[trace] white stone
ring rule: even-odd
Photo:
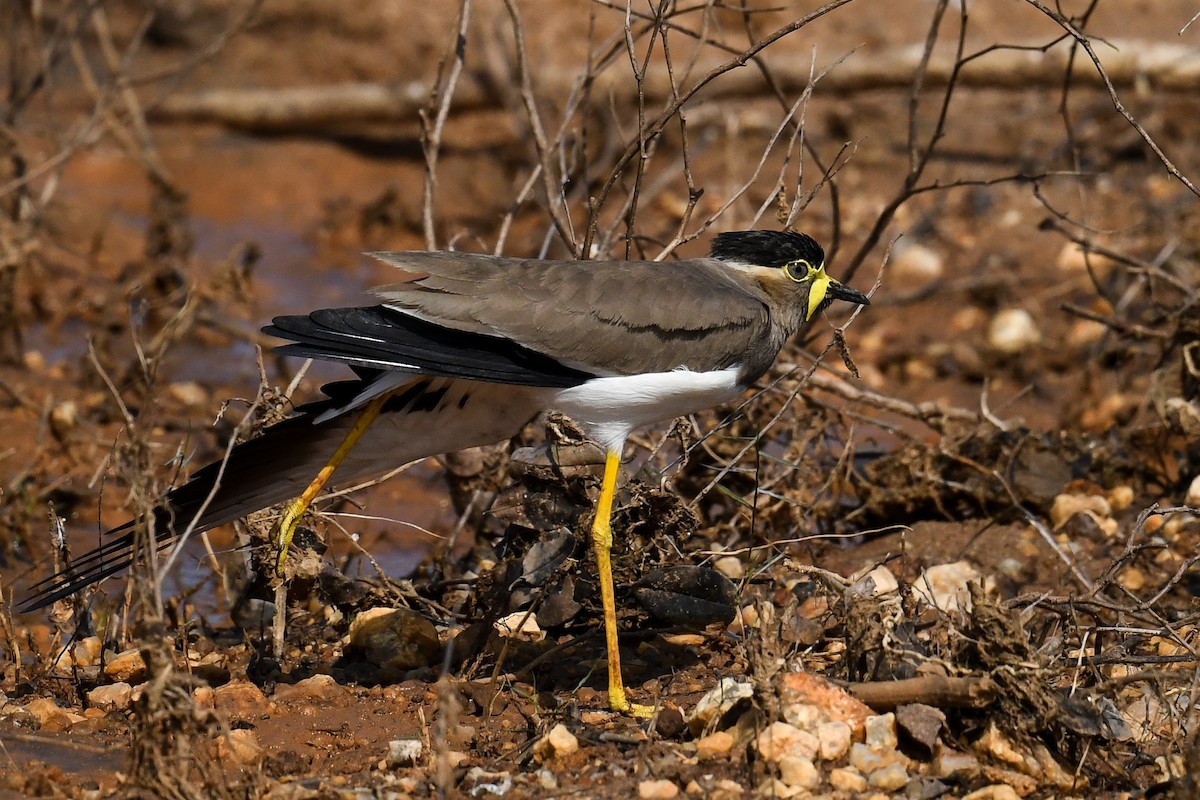
[[[821,775],[811,760],[798,755],[786,754],[779,761],[780,779],[788,786],[794,788],[814,789],[821,783]]]
[[[540,642],[544,640],[546,635],[537,623],[536,615],[528,611],[519,611],[496,620],[493,625],[498,634],[503,638],[509,638],[529,642]]]
[[[1185,505],[1195,508],[1200,508],[1200,476],[1198,476],[1191,481],[1185,497]]]
[[[777,762],[786,755],[800,756],[812,760],[819,751],[819,742],[815,735],[784,722],[775,722],[770,725],[757,736],[756,744],[759,754],[764,760],[772,763]]]
[[[1016,355],[1027,351],[1040,343],[1041,335],[1030,313],[1023,309],[1016,308],[1002,310],[995,315],[988,327],[987,336],[988,345],[997,352],[1008,355]]]
[[[670,780],[659,779],[641,781],[638,785],[638,797],[642,800],[670,800],[679,795],[679,787]]]
[[[563,723],[558,723],[549,731],[545,737],[535,748],[535,752],[544,758],[550,756],[560,758],[571,755],[579,750],[579,743],[577,738]]]
[[[895,717],[894,713],[890,713],[869,717],[865,720],[865,744],[871,748],[883,750],[894,750],[898,744]]]
[[[405,739],[389,740],[387,763],[391,768],[413,766],[419,761],[423,751],[423,743],[421,739],[411,738]]]
[[[885,566],[881,565],[876,567],[855,581],[847,590],[852,594],[870,597],[876,597],[897,592],[900,585],[891,571]]]
[[[734,581],[739,581],[745,577],[745,565],[741,558],[734,556],[723,556],[716,559],[713,563],[713,567],[724,576]]]
[[[924,287],[942,278],[945,271],[943,257],[930,248],[918,243],[909,243],[897,248],[890,265],[890,272],[898,287],[913,289]]]
[[[970,611],[970,594],[966,584],[979,579],[981,573],[965,560],[952,563],[933,566],[923,571],[922,575],[914,582],[913,589],[915,595],[924,602],[946,612]]]
[[[87,693],[87,699],[90,707],[97,708],[104,711],[124,710],[130,707],[132,700],[132,686],[125,682],[117,682],[112,684],[94,688]]]
[[[696,735],[718,720],[736,704],[743,699],[750,699],[753,695],[753,687],[751,683],[738,680],[732,677],[726,677],[721,679],[718,685],[703,696],[691,713],[688,719],[689,729]]]
[[[856,770],[850,767],[844,767],[831,770],[829,777],[830,786],[836,790],[856,795],[865,791],[868,786],[867,779]]]
[[[820,724],[815,732],[820,743],[819,752],[821,760],[830,761],[840,759],[848,752],[852,742],[852,729],[848,724],[842,721],[831,721]]]
[[[886,791],[897,791],[908,784],[908,775],[903,765],[899,763],[893,763],[871,773],[868,777],[868,782],[871,787]]]
[[[964,796],[962,800],[1020,800],[1021,795],[1011,786],[1004,784],[993,784],[979,789]]]

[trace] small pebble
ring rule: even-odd
[[[1021,796],[1017,791],[1010,786],[1003,784],[994,784],[979,789],[964,796],[962,800],[1020,800]]]
[[[644,800],[669,800],[676,797],[679,793],[679,787],[670,780],[648,780],[640,782],[638,786],[638,797]]]
[[[119,682],[108,685],[96,687],[87,693],[87,699],[90,706],[104,711],[125,710],[131,705],[132,697],[132,688],[130,684],[123,682]]]
[[[908,782],[907,771],[901,763],[893,763],[871,773],[868,777],[868,782],[871,787],[887,791],[896,791],[904,787]]]
[[[899,585],[894,575],[887,567],[880,565],[858,579],[846,590],[851,594],[867,597],[878,597],[898,591]]]
[[[852,730],[848,724],[842,721],[831,721],[820,724],[815,732],[819,741],[819,752],[821,760],[828,761],[837,760],[845,756],[851,746]]]
[[[423,743],[421,739],[405,739],[389,740],[388,747],[387,765],[391,768],[409,767],[415,765],[420,758],[423,750]]]
[[[987,343],[993,350],[1006,355],[1018,355],[1040,344],[1041,335],[1031,315],[1023,309],[1005,309],[996,314],[989,325],[987,333]]]
[[[831,787],[839,791],[854,794],[864,793],[868,786],[868,780],[856,770],[849,767],[841,767],[831,770],[828,779]]]
[[[723,556],[713,561],[713,567],[719,572],[731,580],[738,581],[745,577],[745,565],[741,558],[734,556]]]
[[[811,760],[798,755],[788,754],[782,757],[779,762],[780,778],[788,787],[795,788],[814,789],[821,783],[821,775]]]
[[[696,755],[699,760],[706,760],[728,756],[732,749],[735,741],[733,735],[725,731],[717,731],[696,741]]]
[[[534,748],[534,753],[543,758],[562,758],[573,754],[579,750],[579,743],[577,738],[563,723],[557,723]]]
[[[970,611],[970,594],[967,585],[972,581],[977,581],[980,577],[980,572],[965,560],[952,563],[932,566],[925,570],[913,585],[914,594],[924,602],[933,606],[944,612]]]
[[[769,762],[778,762],[784,755],[794,755],[812,759],[819,752],[819,741],[814,735],[785,722],[775,722],[762,731],[757,738],[756,744],[760,757]]]
[[[721,678],[718,686],[706,693],[697,704],[688,719],[688,725],[693,734],[699,734],[718,721],[739,702],[752,698],[754,692],[752,683],[739,681],[732,677]]]
[[[1194,508],[1200,507],[1200,475],[1192,480],[1186,493],[1184,503]]]
[[[892,258],[890,268],[891,275],[897,286],[908,289],[921,288],[941,279],[945,271],[943,257],[930,248],[916,243],[910,243],[902,247],[898,247]]]
[[[886,760],[881,753],[861,743],[854,743],[850,748],[848,760],[850,765],[863,775],[868,775],[886,765]]]
[[[866,718],[865,727],[865,743],[867,747],[893,751],[898,746],[898,739],[894,712]]]

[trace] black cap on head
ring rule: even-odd
[[[779,267],[798,260],[803,260],[818,268],[824,261],[824,251],[814,239],[806,234],[791,231],[752,230],[720,233],[713,240],[711,256],[718,259],[745,263],[768,267]]]

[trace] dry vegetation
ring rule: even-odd
[[[0,796],[322,797],[347,792],[524,797],[650,791],[769,796],[990,796],[1198,796],[1196,588],[1200,481],[1200,288],[1200,65],[1187,2],[832,2],[806,12],[786,4],[475,2],[111,2],[65,0],[0,7],[7,81],[0,135],[0,673]],[[11,600],[95,538],[98,518],[119,523],[337,373],[280,362],[255,327],[273,314],[348,303],[387,272],[356,258],[360,250],[440,248],[559,257],[670,258],[701,253],[715,231],[787,225],[824,241],[832,274],[873,292],[873,306],[851,319],[835,315],[787,350],[753,398],[640,436],[613,523],[627,675],[638,699],[661,709],[650,724],[602,713],[603,650],[585,533],[596,486],[591,450],[557,417],[503,447],[454,457],[359,493],[330,499],[289,587],[255,585],[269,513],[135,567],[136,580],[20,616]],[[866,740],[904,769],[903,782],[855,788],[846,755],[817,760],[814,787],[763,736],[861,702],[897,718],[899,755],[868,722]],[[700,697],[733,675],[750,694],[711,718],[692,718]],[[394,569],[415,546],[425,558],[410,578]],[[365,610],[404,609],[368,633]],[[546,634],[500,636],[505,620]]]

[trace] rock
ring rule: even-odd
[[[723,556],[716,559],[713,563],[713,567],[724,576],[734,581],[741,581],[745,576],[745,566],[743,560],[735,556]]]
[[[1068,241],[1060,252],[1056,260],[1057,269],[1066,273],[1086,275],[1090,267],[1097,277],[1102,280],[1110,273],[1117,263],[1109,257],[1096,252],[1087,252],[1080,244]]]
[[[854,795],[858,795],[866,790],[868,786],[867,779],[856,770],[849,767],[842,767],[831,770],[828,780],[833,789]]]
[[[881,715],[868,717],[865,721],[865,743],[869,748],[885,750],[894,750],[898,744],[894,712]]]
[[[946,716],[941,710],[925,704],[914,703],[900,706],[895,711],[897,724],[911,740],[920,744],[932,753],[937,745],[939,734],[946,726]]]
[[[1147,580],[1145,573],[1139,568],[1130,565],[1123,568],[1117,577],[1118,582],[1126,589],[1133,592],[1139,591],[1146,586]]]
[[[579,743],[577,737],[561,723],[557,723],[534,747],[534,754],[543,760],[557,759],[567,757],[579,751]]]
[[[392,769],[413,766],[417,764],[422,756],[424,745],[420,738],[390,740],[388,744],[387,766]]]
[[[786,754],[779,761],[780,778],[787,786],[794,788],[813,789],[820,785],[821,777],[817,769],[811,760],[798,755]]]
[[[231,721],[251,721],[260,717],[267,709],[267,699],[256,685],[247,681],[235,681],[213,689],[213,701],[215,710]]]
[[[132,688],[130,684],[123,682],[118,682],[113,684],[97,687],[87,692],[87,699],[90,707],[99,709],[106,712],[117,710],[126,710],[132,703]]]
[[[273,699],[278,702],[296,702],[313,703],[328,702],[345,694],[345,689],[337,683],[336,679],[326,674],[317,674],[291,685],[279,685],[276,690]]]
[[[514,639],[518,641],[533,642],[542,642],[546,636],[545,632],[539,626],[536,615],[527,611],[520,611],[505,616],[495,621],[493,625],[500,637]]]
[[[57,705],[53,699],[46,697],[40,697],[34,699],[24,706],[25,711],[33,717],[40,727],[45,727],[52,719],[66,715],[67,711]]]
[[[231,760],[243,765],[255,764],[262,758],[264,751],[259,743],[253,730],[245,729],[234,729],[219,737],[216,742],[216,748],[218,756],[222,761]]]
[[[903,756],[897,750],[883,750],[869,747],[861,743],[854,743],[849,750],[848,763],[863,775],[869,775],[891,764],[902,760]]]
[[[1005,355],[1018,355],[1035,347],[1041,342],[1041,335],[1031,315],[1023,309],[1004,309],[994,316],[987,330],[987,343],[992,350]]]
[[[777,763],[786,755],[800,756],[810,760],[816,756],[819,750],[819,742],[814,735],[785,722],[774,722],[759,734],[756,740],[756,747],[761,757],[768,762]]]
[[[1111,517],[1112,512],[1110,503],[1106,498],[1098,495],[1075,493],[1065,493],[1055,496],[1050,512],[1050,519],[1054,528],[1058,529],[1064,525],[1077,514],[1088,513],[1098,520]]]
[[[1135,498],[1135,493],[1133,487],[1128,485],[1119,485],[1109,490],[1107,498],[1113,511],[1123,511],[1131,507]]]
[[[965,560],[952,563],[933,566],[926,569],[913,585],[914,595],[922,601],[935,607],[944,612],[970,611],[970,594],[966,584],[979,579],[980,573]]]
[[[208,394],[198,383],[191,381],[169,383],[167,390],[170,396],[179,402],[187,406],[194,407],[206,406],[209,402]]]
[[[806,672],[784,673],[777,687],[786,718],[790,706],[811,705],[823,710],[826,721],[842,721],[848,724],[857,737],[863,732],[865,720],[875,714],[871,709],[841,688],[834,685],[821,676]]]
[[[469,797],[503,797],[513,788],[513,780],[511,774],[507,771],[489,771],[477,766],[469,768],[463,780],[463,789],[469,788]],[[411,797],[415,792],[400,795],[402,797]],[[390,797],[392,793],[385,793],[384,797]]]
[[[1027,774],[1036,774],[1040,767],[1036,759],[1031,755],[1023,752],[991,722],[985,732],[975,743],[975,748],[998,761],[1011,766]]]
[[[1010,786],[1003,784],[993,784],[979,789],[964,796],[962,800],[1020,800],[1021,796]]]
[[[773,777],[765,779],[756,789],[754,796],[772,800],[787,800],[791,798],[810,797],[811,795],[807,790],[787,786],[782,780]]]
[[[147,674],[146,664],[139,650],[134,647],[121,652],[115,656],[105,664],[104,671],[105,676],[115,682],[140,683],[146,680]]]
[[[1184,499],[1184,504],[1194,508],[1200,508],[1200,476],[1196,476],[1190,483]]]
[[[823,709],[810,703],[791,703],[783,707],[782,714],[784,721],[806,731],[815,733],[819,725],[828,720]]]
[[[688,726],[694,735],[698,735],[713,725],[717,725],[724,716],[738,704],[749,700],[753,695],[752,683],[739,681],[732,677],[721,678],[718,686],[706,693],[697,704],[688,718]]]
[[[898,581],[890,570],[886,566],[880,565],[871,570],[853,582],[847,591],[852,594],[868,597],[878,597],[897,592],[899,587]]]
[[[49,422],[51,430],[55,435],[60,437],[64,436],[78,424],[78,405],[72,400],[67,400],[56,404],[50,409]]]
[[[359,613],[351,623],[349,633],[349,642],[351,646],[362,650],[367,661],[384,669],[401,670],[410,670],[430,665],[437,660],[441,651],[441,646],[436,629],[428,620],[410,609],[378,607]]]
[[[638,797],[642,800],[670,800],[679,794],[679,787],[670,780],[659,779],[641,781],[638,785]]]
[[[918,243],[911,242],[898,247],[892,258],[889,270],[892,279],[898,288],[913,290],[925,287],[941,279],[945,273],[944,260],[940,254],[930,248]]]
[[[734,780],[725,778],[717,780],[711,791],[707,796],[707,800],[742,800],[746,795],[746,789],[739,783]]]
[[[735,741],[733,735],[725,731],[717,731],[696,741],[696,757],[700,760],[727,757],[732,750]]]
[[[840,759],[848,752],[851,745],[853,732],[850,726],[842,720],[821,723],[817,728],[816,733],[819,743],[819,753],[821,760],[832,761]]]
[[[885,791],[897,791],[908,784],[908,776],[905,767],[899,763],[892,763],[869,774],[868,783],[871,787]]]
[[[87,667],[96,664],[102,654],[103,649],[101,640],[95,636],[89,636],[78,641],[72,650],[73,659],[75,664],[81,667]]]

